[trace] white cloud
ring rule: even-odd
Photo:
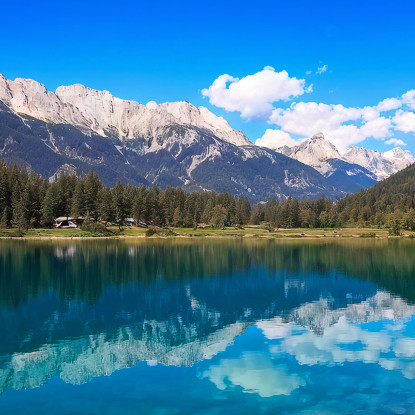
[[[403,141],[399,139],[393,138],[390,139],[386,141],[385,142],[386,145],[401,146],[406,146],[407,144]]]
[[[369,121],[364,124],[360,129],[365,138],[368,137],[372,137],[378,139],[384,138],[390,136],[391,132],[392,124],[390,118],[380,117]]]
[[[415,110],[415,89],[413,89],[406,92],[406,93],[402,95],[402,103],[406,105],[411,109]]]
[[[402,105],[402,101],[396,98],[387,98],[377,104],[376,109],[380,112],[385,112],[393,110],[400,108]]]
[[[410,111],[415,109],[415,89],[409,90],[400,97],[386,98],[372,106],[358,107],[349,107],[339,104],[329,104],[314,102],[294,102],[287,108],[278,108],[275,103],[300,96],[313,91],[313,84],[305,85],[305,80],[290,77],[286,71],[277,72],[271,67],[265,67],[262,71],[239,79],[226,74],[218,77],[209,88],[203,90],[202,94],[209,99],[210,103],[229,111],[239,111],[243,119],[263,119],[279,127],[274,129],[268,129],[263,136],[256,141],[257,145],[272,148],[277,148],[285,145],[290,146],[297,144],[299,140],[308,138],[321,131],[342,153],[349,147],[372,137],[379,140],[384,140],[390,145],[405,145],[404,141],[391,138],[394,131],[400,131],[406,133],[415,133],[415,113]],[[316,73],[320,74],[329,70],[326,64],[318,68]],[[307,71],[307,75],[313,72]]]
[[[327,71],[328,69],[328,65],[324,64],[323,66],[319,67],[318,68],[316,74],[321,74]]]
[[[262,137],[256,140],[255,144],[258,146],[270,148],[275,149],[285,146],[291,147],[299,143],[293,139],[289,134],[281,130],[267,129]]]
[[[235,111],[240,112],[242,117],[246,119],[260,118],[267,119],[270,115],[273,109],[273,103],[278,101],[290,99],[311,91],[309,86],[306,88],[304,79],[298,79],[294,77],[290,77],[286,71],[277,72],[271,67],[266,67],[261,71],[256,73],[239,79],[227,74],[222,75],[217,78],[210,87],[202,90],[203,96],[208,97],[211,104],[229,111]]]
[[[375,107],[374,107],[367,106],[362,109],[362,116],[363,120],[368,121],[374,120],[378,118],[380,115],[380,111]]]
[[[342,125],[343,123],[351,121],[358,121],[362,116],[362,109],[358,108],[347,108],[342,105],[338,105],[309,102],[307,103],[302,102],[291,105],[288,109],[275,109],[270,118],[270,122],[277,125],[286,132],[304,137],[309,137],[318,132],[323,132],[328,139],[342,151],[346,149],[349,145],[355,144],[361,141],[365,138],[364,134],[356,125]]]
[[[398,110],[395,115],[393,119],[393,121],[395,125],[395,129],[399,131],[401,131],[405,133],[415,133],[415,113],[401,110]]]
[[[354,108],[347,108],[341,105],[329,105],[321,103],[309,102],[301,102],[293,104],[287,109],[275,109],[270,118],[270,122],[279,125],[286,131],[295,134],[306,136],[311,135],[318,131],[329,128],[331,129],[337,127],[342,123],[347,121],[360,119],[362,110]]]
[[[381,117],[379,112],[376,108],[372,107],[357,108],[353,107],[346,107],[340,104],[327,104],[312,102],[293,103],[288,109],[275,109],[270,118],[269,122],[277,125],[285,132],[303,137],[309,137],[318,132],[323,132],[328,139],[342,151],[351,145],[356,144],[370,137],[378,139],[383,139],[391,136],[392,123],[390,118],[385,117]]]

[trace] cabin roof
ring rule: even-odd
[[[71,217],[59,217],[55,219],[56,222],[71,221],[72,221],[75,219]]]

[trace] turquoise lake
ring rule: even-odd
[[[173,239],[169,240],[0,241],[0,414],[215,414],[415,414],[415,243],[409,240],[326,239],[322,240],[256,240]]]

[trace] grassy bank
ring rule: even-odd
[[[184,228],[155,229],[156,233],[150,238],[191,237],[207,237],[222,238],[243,237],[247,238],[251,237],[268,238],[313,238],[330,237],[353,238],[384,238],[388,237],[388,229],[360,228],[322,229],[297,228],[295,229],[279,229],[269,232],[266,228],[259,226],[248,226],[241,229],[232,227],[228,227],[224,229],[216,229],[206,228],[202,229]],[[28,239],[37,238],[89,238],[96,237],[119,238],[145,238],[147,229],[134,227],[126,227],[120,230],[116,227],[109,227],[110,234],[97,234],[77,229],[31,229],[23,231],[16,229],[0,229],[0,238],[24,238]],[[413,237],[415,232],[403,231],[401,237]]]

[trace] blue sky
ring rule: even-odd
[[[266,129],[285,129],[293,139],[298,139],[313,129],[288,128],[286,120],[279,119],[280,124],[271,124],[268,116],[241,117],[240,111],[229,112],[227,105],[211,105],[212,97],[203,97],[201,91],[224,73],[240,79],[257,73],[267,66],[275,67],[275,73],[286,70],[290,78],[304,79],[305,87],[311,84],[314,91],[274,102],[273,107],[285,109],[294,102],[310,102],[341,105],[355,108],[376,105],[385,98],[399,97],[415,87],[415,2],[411,1],[277,1],[159,1],[155,2],[125,1],[111,2],[102,0],[61,2],[49,1],[15,1],[2,4],[0,70],[7,78],[24,77],[35,79],[51,90],[62,84],[81,83],[96,89],[105,89],[117,96],[145,103],[151,100],[158,102],[186,100],[196,105],[204,105],[218,115],[224,116],[234,128],[240,129],[253,141],[263,135]],[[383,151],[394,146],[384,144],[386,139],[395,138],[403,140],[411,151],[415,152],[415,139],[410,116],[405,125],[406,133],[393,128],[387,137],[367,137],[356,144]],[[344,120],[344,125],[361,124],[362,120]],[[411,113],[413,107],[407,106],[397,110]],[[316,74],[317,68],[328,67],[324,73]],[[379,115],[393,119],[395,112]],[[335,141],[338,145],[345,137],[339,136]],[[327,131],[337,134],[332,125]]]

